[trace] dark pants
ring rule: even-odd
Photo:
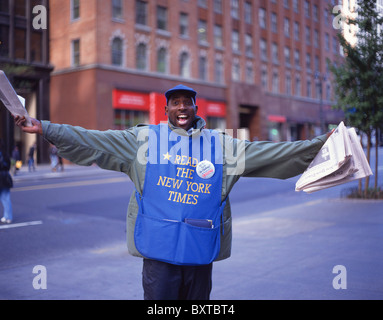
[[[184,266],[174,265],[158,261],[146,259],[143,259],[143,276],[144,300],[209,300],[212,284],[212,264],[199,266]]]

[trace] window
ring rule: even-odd
[[[214,28],[214,43],[215,47],[222,48],[223,46],[223,33],[222,26],[219,25],[215,25]]]
[[[277,71],[275,71],[273,72],[272,85],[272,92],[277,93],[279,92],[279,76]]]
[[[201,43],[207,43],[207,22],[205,20],[201,20],[201,18],[198,22],[198,42]]]
[[[304,12],[306,17],[309,18],[310,16],[310,4],[308,0],[305,0],[304,3]]]
[[[232,50],[235,52],[239,52],[240,48],[239,41],[239,32],[235,30],[233,30],[232,33]]]
[[[295,49],[294,54],[294,62],[296,67],[299,68],[300,68],[300,51],[297,49]]]
[[[298,41],[299,41],[300,33],[300,31],[299,22],[295,21],[294,24],[294,39]]]
[[[186,52],[182,52],[180,56],[180,76],[184,77],[185,78],[189,78],[190,76],[190,63],[189,54]]]
[[[198,6],[203,8],[207,8],[207,0],[198,0]]]
[[[306,92],[306,96],[310,98],[312,97],[312,94],[311,81],[309,78],[307,81]]]
[[[278,47],[277,43],[272,43],[272,57],[273,63],[277,63],[279,62],[278,55]]]
[[[265,39],[261,39],[260,42],[260,50],[261,58],[263,61],[267,61],[267,56],[268,58],[267,51],[267,43]]]
[[[311,70],[311,56],[308,52],[306,55],[306,68],[309,70]]]
[[[121,38],[117,37],[113,39],[112,44],[112,64],[118,66],[122,66],[123,62],[123,41]]]
[[[14,35],[14,55],[15,59],[22,60],[26,60],[26,29],[20,28],[15,28]]]
[[[224,82],[224,73],[222,59],[220,58],[216,58],[215,63],[215,82],[221,84],[225,83]]]
[[[284,18],[284,33],[286,37],[290,37],[290,20],[288,18]]]
[[[315,71],[319,71],[320,70],[320,66],[319,57],[316,55],[314,58],[314,65]]]
[[[75,20],[80,18],[80,1],[78,0],[71,0],[71,20]]]
[[[222,0],[214,0],[214,12],[217,13],[222,14]]]
[[[287,66],[290,66],[291,62],[290,48],[286,46],[284,49],[285,62]]]
[[[80,65],[80,40],[78,39],[74,40],[72,40],[71,46],[71,50],[72,66],[76,67]]]
[[[293,0],[293,8],[294,12],[298,13],[299,11],[299,0]]]
[[[302,94],[301,84],[301,80],[299,76],[296,76],[295,83],[295,95],[297,96],[301,96]]]
[[[317,49],[319,46],[319,34],[318,30],[314,30],[314,45]]]
[[[254,75],[253,64],[251,62],[247,62],[246,65],[246,82],[249,83],[254,83]]]
[[[336,37],[333,37],[333,53],[336,54],[338,53],[338,42]]]
[[[9,57],[9,27],[5,25],[1,25],[0,23],[0,37],[1,41],[0,48],[0,57]]]
[[[240,81],[240,63],[238,59],[236,57],[234,60],[233,58],[232,71],[232,80],[235,81]]]
[[[318,21],[319,16],[317,15],[319,15],[318,12],[318,7],[319,6],[315,5],[313,7],[313,15],[314,21]]]
[[[167,8],[162,6],[157,6],[157,29],[163,30],[167,30]]]
[[[207,79],[207,61],[206,56],[200,56],[199,59],[199,79],[202,80],[206,81]]]
[[[136,24],[143,25],[147,25],[147,2],[139,0],[136,0],[136,10],[135,12]]]
[[[289,9],[289,0],[284,0],[283,3],[284,3],[284,7],[287,9]]]
[[[263,8],[259,8],[259,24],[262,29],[266,29],[266,10]]]
[[[136,68],[139,70],[146,70],[147,68],[147,48],[146,44],[142,43],[140,43],[136,48]]]
[[[252,4],[248,2],[245,2],[245,23],[250,24],[252,24],[252,14],[253,16],[252,9]]]
[[[267,67],[262,67],[261,76],[261,83],[263,88],[267,90],[268,88],[268,80]]]
[[[271,26],[272,32],[276,33],[278,32],[277,27],[277,14],[273,12],[271,14]]]
[[[245,51],[247,56],[253,56],[253,43],[252,36],[248,34],[245,34]]]
[[[157,71],[161,73],[166,73],[167,69],[167,51],[166,49],[162,47],[161,49],[160,47],[157,53]]]
[[[325,47],[326,51],[329,51],[330,49],[330,41],[329,34],[327,33],[325,33]]]
[[[287,74],[285,80],[285,92],[287,95],[291,95],[292,93],[291,74]]]
[[[310,45],[311,41],[311,36],[310,32],[311,34],[310,28],[311,27],[307,26],[305,28],[305,40],[307,45]]]
[[[122,0],[112,0],[112,17],[115,19],[123,19],[123,15]]]
[[[182,13],[181,11],[180,16],[180,35],[183,37],[187,37],[189,34],[189,17],[187,13]]]
[[[235,19],[239,19],[239,0],[231,0],[231,17]]]

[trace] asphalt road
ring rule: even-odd
[[[234,221],[233,253],[231,258],[214,264],[212,299],[383,299],[383,201],[346,200],[341,198],[343,187],[337,187],[312,194],[296,193],[294,188],[297,178],[287,180],[259,179],[242,178],[232,190],[231,199]],[[43,170],[33,176],[25,172],[17,178],[12,194],[14,213],[14,223],[8,227],[0,226],[0,299],[31,299],[35,300],[56,299],[116,299],[139,300],[143,298],[141,283],[142,260],[129,255],[126,246],[126,210],[133,187],[128,178],[120,174],[101,170],[97,168],[68,168],[65,173],[53,174]],[[337,279],[336,266],[342,266]],[[347,287],[336,289],[336,283]]]

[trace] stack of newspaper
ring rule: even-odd
[[[25,108],[25,99],[17,95],[14,89],[8,80],[4,72],[0,69],[0,99],[8,110],[14,115],[25,116],[26,120],[26,126],[32,126],[30,118]]]
[[[296,183],[296,191],[303,191],[309,193],[338,185],[372,175],[372,172],[360,143],[358,137],[354,128],[347,129],[342,121],[328,139],[312,162]]]

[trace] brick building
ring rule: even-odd
[[[197,101],[200,115],[207,119],[210,128],[246,128],[246,137],[250,139],[292,140],[309,138],[320,133],[325,126],[339,123],[343,115],[331,110],[332,89],[330,73],[326,64],[326,59],[335,60],[341,58],[335,30],[332,26],[331,6],[335,5],[334,1],[326,0],[144,0],[76,0],[64,1],[50,0],[50,59],[55,68],[51,76],[50,116],[52,121],[69,123],[95,129],[124,128],[143,122],[157,123],[165,119],[163,91],[182,82],[198,91]]]

